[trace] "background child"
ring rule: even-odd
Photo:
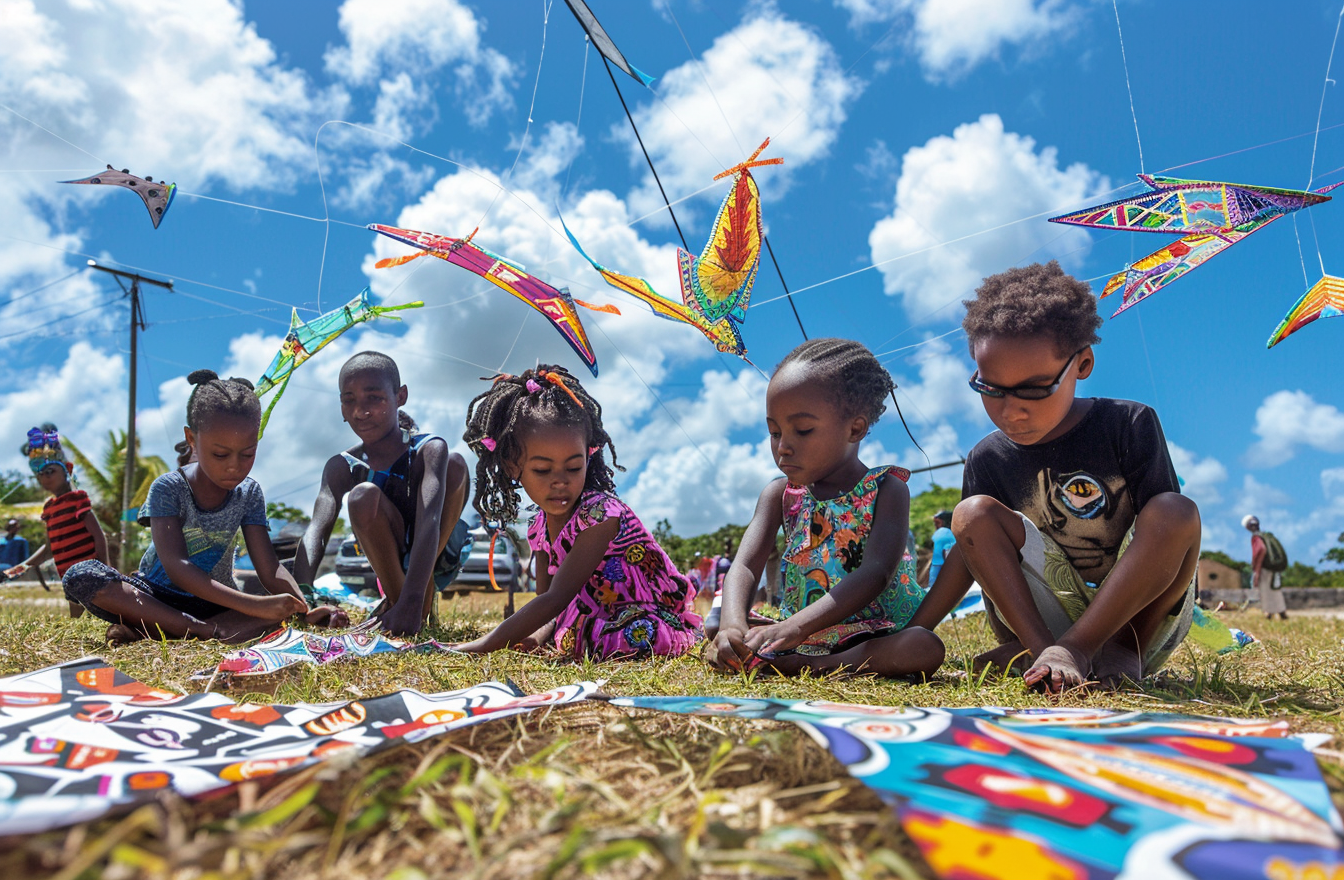
[[[463,456],[449,451],[446,441],[435,434],[418,432],[415,422],[400,410],[409,394],[391,357],[368,350],[353,356],[343,365],[339,377],[342,416],[361,442],[327,461],[312,518],[296,555],[294,573],[299,583],[308,585],[321,561],[342,502],[347,495],[351,527],[387,598],[374,615],[385,629],[396,635],[414,635],[422,629],[435,599],[437,585],[452,582],[461,564],[463,547],[471,540],[466,524],[459,519],[467,498],[470,477]]]
[[[612,469],[603,461],[603,447],[616,451],[602,425],[600,406],[569,373],[558,367],[542,366],[518,376],[497,376],[491,389],[471,401],[464,438],[479,455],[475,506],[485,522],[509,524],[517,517],[519,485],[538,507],[527,536],[536,560],[537,596],[490,634],[456,648],[480,654],[513,646],[552,645],[566,655],[599,659],[683,653],[699,639],[701,618],[693,612],[694,589],[631,510],[615,494]]]
[[[708,660],[719,668],[749,668],[767,660],[778,672],[849,669],[891,676],[933,673],[945,657],[941,640],[927,629],[906,626],[924,596],[915,580],[915,561],[904,551],[909,517],[908,472],[887,465],[870,469],[859,459],[859,445],[885,409],[883,401],[894,386],[888,373],[864,346],[845,339],[814,339],[793,350],[778,366],[768,386],[766,405],[772,455],[786,477],[770,483],[762,493],[726,580],[719,629]],[[747,616],[762,572],[782,525],[785,531],[782,621],[753,627]]]
[[[344,625],[345,613],[327,606],[309,611],[291,575],[280,563],[269,539],[263,491],[248,475],[254,464],[261,410],[251,383],[244,379],[220,380],[212,370],[196,370],[187,379],[194,387],[188,402],[185,435],[197,461],[159,477],[151,486],[139,519],[152,529],[152,542],[141,560],[137,576],[125,576],[98,560],[77,563],[64,574],[65,596],[110,623],[106,638],[115,644],[143,637],[202,637],[241,641],[258,636],[292,615],[305,614],[306,622]],[[233,563],[236,537],[240,527],[261,584],[271,595],[263,597],[243,593],[233,585]]]
[[[1018,654],[1033,658],[1024,677],[1028,684],[1055,691],[1080,685],[1091,676],[1110,686],[1127,677],[1136,681],[1160,665],[1189,631],[1194,601],[1194,579],[1200,544],[1200,518],[1195,504],[1181,495],[1160,423],[1152,408],[1131,401],[1075,398],[1077,382],[1091,375],[1100,320],[1090,286],[1065,274],[1054,261],[1015,269],[987,278],[967,305],[963,324],[977,369],[970,382],[998,430],[981,441],[966,458],[962,500],[953,512],[955,541],[935,587],[915,620],[932,627],[977,580],[990,604],[989,620],[1002,645],[975,661],[1006,668]]]
[[[47,542],[29,557],[4,573],[8,577],[16,577],[34,565],[40,565],[48,559],[53,559],[58,575],[63,577],[67,570],[80,561],[92,559],[108,563],[107,539],[92,509],[87,493],[72,487],[73,463],[66,460],[55,424],[48,423],[29,430],[28,440],[21,449],[40,486],[52,496],[43,505],[41,517],[47,530]],[[73,601],[69,603],[69,615],[75,619],[83,614],[84,607]]]

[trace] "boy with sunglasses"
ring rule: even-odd
[[[1158,418],[1150,407],[1133,401],[1075,397],[1077,383],[1092,373],[1100,320],[1090,286],[1064,273],[1055,261],[1018,268],[987,278],[967,305],[963,326],[977,368],[970,381],[997,430],[982,440],[966,458],[962,499],[953,512],[955,543],[936,584],[910,625],[933,628],[977,580],[986,595],[990,624],[1001,646],[976,658],[975,667],[1008,667],[1026,657],[1026,683],[1055,693],[1095,680],[1114,688],[1126,678],[1137,681],[1161,665],[1188,632],[1194,607],[1194,579],[1200,544],[1200,521],[1197,506],[1182,495]]]

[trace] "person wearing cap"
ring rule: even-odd
[[[18,519],[10,518],[6,524],[5,537],[0,540],[0,570],[8,569],[21,563],[28,558],[30,552],[28,540],[17,533],[21,524]]]
[[[1252,534],[1252,584],[1258,590],[1262,612],[1271,620],[1276,614],[1282,619],[1287,620],[1286,600],[1279,586],[1280,573],[1265,565],[1268,554],[1268,546],[1261,532],[1260,523],[1255,515],[1246,515],[1241,522],[1242,526]]]
[[[935,528],[932,538],[933,548],[927,585],[931,588],[935,582],[948,553],[956,543],[954,535],[950,527],[952,522],[952,513],[944,509],[936,513],[933,517]]]

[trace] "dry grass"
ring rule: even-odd
[[[791,724],[688,718],[587,703],[483,725],[348,766],[325,765],[284,778],[268,789],[250,783],[207,802],[166,801],[118,818],[9,842],[0,858],[0,876],[232,878],[469,877],[930,877],[883,803]],[[916,685],[837,677],[795,681],[714,674],[693,657],[637,663],[571,664],[508,653],[485,657],[395,656],[281,672],[263,693],[233,694],[234,698],[266,702],[329,701],[384,693],[403,686],[432,692],[505,678],[532,692],[586,678],[606,678],[610,694],[718,694],[928,706],[1047,705],[1046,698],[1024,690],[1019,680],[981,682],[966,674],[970,657],[989,644],[982,619],[943,626],[950,661],[932,682]],[[1063,704],[1260,717],[1288,717],[1295,729],[1343,733],[1339,707],[1344,681],[1344,621],[1315,616],[1270,623],[1250,614],[1225,617],[1261,637],[1264,646],[1223,658],[1195,648],[1182,649],[1166,672],[1143,688],[1112,695],[1064,698]],[[188,676],[218,660],[222,647],[207,643],[135,645],[105,650],[96,620],[67,621],[61,607],[0,601],[0,675],[99,653],[142,681],[186,692],[199,689]],[[473,636],[498,619],[499,600],[480,596],[445,603],[438,639]],[[1344,789],[1344,766],[1327,759],[1322,765],[1336,794]]]

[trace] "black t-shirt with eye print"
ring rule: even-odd
[[[1077,571],[1089,582],[1100,583],[1115,563],[1120,545],[1139,512],[1155,494],[1181,491],[1160,423],[1152,407],[1132,401],[1097,398],[1079,423],[1062,436],[1046,443],[1026,446],[1015,443],[998,430],[983,439],[968,456],[963,475],[963,498],[984,494],[1025,515],[1063,550]]]

